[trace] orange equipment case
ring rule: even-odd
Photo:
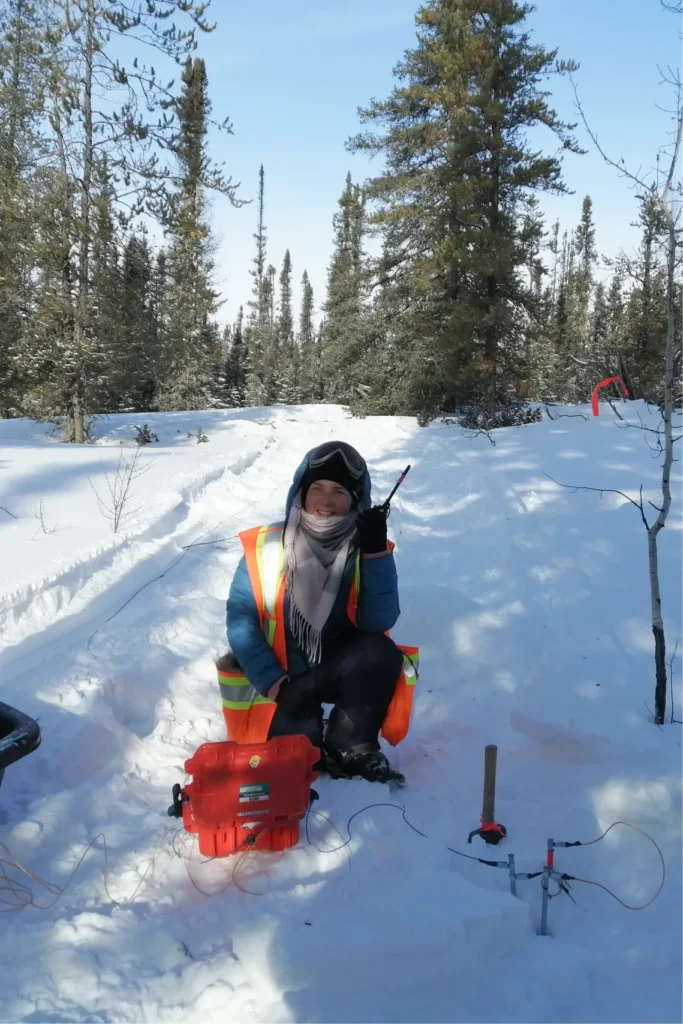
[[[194,780],[183,788],[177,783],[173,788],[173,804],[168,810],[169,816],[182,817],[186,831],[199,834],[199,852],[208,857],[224,856],[257,844],[260,850],[281,851],[298,843],[300,823],[316,795],[311,790],[311,783],[319,777],[312,767],[319,760],[320,752],[304,735],[277,737],[264,743],[242,744],[226,741],[203,744],[185,764],[185,770]]]

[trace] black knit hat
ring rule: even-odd
[[[307,491],[314,481],[324,479],[340,484],[350,493],[355,503],[359,499],[366,470],[365,462],[356,450],[343,442],[328,442],[311,451],[308,458],[309,467],[302,476],[301,487],[302,505],[305,504]]]

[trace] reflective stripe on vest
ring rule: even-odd
[[[282,526],[262,526],[245,531],[239,535],[243,545],[247,569],[258,612],[260,626],[278,661],[285,672],[287,659],[284,614],[284,551],[282,541]],[[230,673],[218,670],[218,676],[224,717],[229,739],[239,743],[261,743],[267,740],[276,705],[275,701],[261,694],[241,672]]]
[[[252,705],[260,703],[274,703],[267,698],[263,696],[247,680],[243,674],[231,676],[218,670],[218,679],[223,707],[238,711],[248,710]]]
[[[286,644],[284,616],[284,590],[285,586],[284,565],[284,548],[282,542],[283,526],[260,526],[243,532],[239,535],[244,548],[246,565],[259,615],[259,623],[284,672],[287,668]]]
[[[276,607],[279,589],[284,582],[283,572],[284,564],[284,546],[282,542],[282,531],[263,529],[258,534],[256,544],[256,557],[263,601],[262,614],[262,628],[271,647],[275,644],[276,619]],[[286,668],[286,653],[284,669]]]
[[[407,685],[412,686],[416,684],[418,677],[419,653],[417,648],[409,648],[401,647],[404,657],[403,668]]]

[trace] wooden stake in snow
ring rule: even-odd
[[[472,841],[473,835],[479,835],[488,845],[497,845],[507,834],[505,827],[495,821],[495,799],[497,760],[497,745],[490,744],[485,747],[484,786],[480,828],[473,831],[469,834],[468,843]]]
[[[481,821],[482,825],[491,824],[495,823],[495,796],[496,780],[497,758],[497,746],[492,744],[485,747],[485,760],[484,785],[482,811]]]

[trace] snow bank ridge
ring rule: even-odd
[[[258,451],[253,456],[238,458],[234,465],[226,465],[204,472],[178,491],[179,500],[137,533],[134,528],[114,537],[111,543],[89,550],[79,559],[59,572],[0,597],[0,632],[3,649],[17,643],[63,616],[82,609],[90,601],[107,589],[136,563],[183,539],[178,532],[186,524],[193,505],[211,485],[220,481],[228,470],[241,473],[259,457]],[[144,552],[139,549],[148,545],[151,550]]]

